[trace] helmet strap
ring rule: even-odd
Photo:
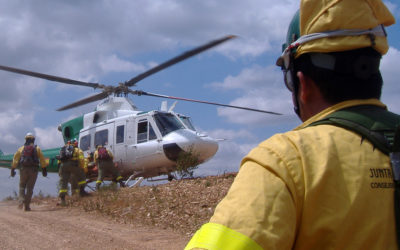
[[[293,110],[300,119],[300,108],[298,99],[299,85],[299,78],[297,77],[297,73],[298,69],[295,65],[294,55],[289,51],[290,55],[289,56],[289,69],[292,83],[291,83],[293,90],[291,91],[292,93]]]

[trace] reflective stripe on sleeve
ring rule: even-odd
[[[59,193],[61,194],[62,193],[67,193],[69,191],[66,189],[60,189]]]
[[[86,184],[86,180],[78,182],[78,185],[82,185]]]
[[[248,237],[225,226],[219,224],[213,223],[207,223],[202,226],[195,234],[185,248],[185,250],[196,248],[200,248],[212,250],[215,249],[230,249],[253,250],[263,250],[255,241]]]

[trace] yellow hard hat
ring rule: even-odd
[[[393,16],[381,0],[327,0],[323,1],[319,0],[302,0],[300,6],[300,36],[322,33],[328,33],[334,31],[352,31],[352,35],[343,34],[338,36],[328,36],[305,42],[297,47],[295,58],[305,53],[316,52],[324,53],[345,51],[368,47],[372,47],[381,54],[385,54],[388,50],[388,46],[386,34],[382,35],[367,34],[357,35],[356,31],[366,31],[376,29],[382,26],[390,26],[396,22]]]

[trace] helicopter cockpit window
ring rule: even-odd
[[[124,127],[126,126],[122,125],[121,126],[117,126],[116,133],[116,143],[123,143],[124,141]]]
[[[186,127],[193,131],[197,131],[196,130],[193,125],[191,121],[190,117],[184,116],[179,115],[179,117],[183,123],[184,123]]]
[[[90,141],[91,137],[89,133],[88,135],[86,135],[80,138],[80,149],[84,151],[89,150],[90,148]]]
[[[156,139],[157,139],[157,137],[151,125],[147,120],[143,120],[138,122],[138,126],[137,143],[141,143]]]
[[[97,131],[95,134],[95,138],[94,142],[95,146],[100,145],[100,144],[103,145],[103,146],[108,144],[108,131],[106,128],[105,130]]]
[[[157,113],[155,114],[154,115],[154,119],[162,135],[163,136],[164,136],[169,133],[184,128],[183,124],[178,120],[177,119],[174,114],[168,113]]]
[[[154,129],[153,129],[151,124],[149,122],[149,140],[153,140],[157,139],[157,137],[154,131]]]

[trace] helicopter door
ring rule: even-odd
[[[137,155],[136,160],[136,164],[139,166],[149,166],[156,165],[162,152],[160,141],[158,138],[153,125],[148,119],[140,119],[137,123],[137,138],[136,151]]]
[[[114,125],[114,146],[113,151],[114,157],[114,161],[120,163],[118,164],[123,164],[123,162],[125,162],[127,158],[127,148],[126,135],[127,127],[126,120],[121,120],[123,121],[116,121]]]

